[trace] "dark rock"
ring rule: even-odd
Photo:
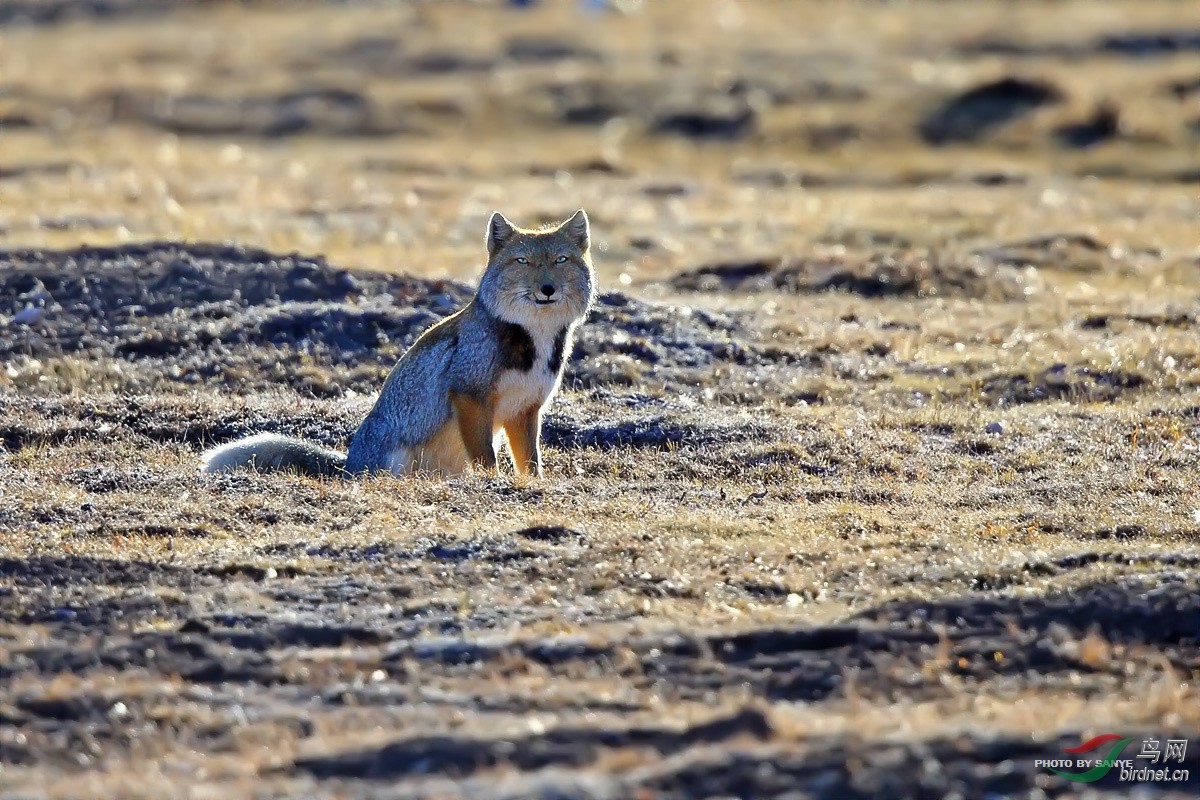
[[[1003,126],[1041,107],[1060,102],[1064,99],[1063,91],[1046,81],[1009,77],[977,86],[948,100],[925,117],[920,124],[919,133],[926,142],[935,145],[979,141]]]
[[[1068,147],[1084,149],[1119,137],[1121,133],[1120,114],[1116,106],[1108,102],[1097,107],[1092,116],[1084,121],[1060,126],[1055,132],[1058,141]]]
[[[561,120],[567,123],[577,125],[602,125],[622,115],[624,110],[613,104],[599,102],[585,103],[565,107],[561,113]]]
[[[651,124],[652,132],[663,134],[673,134],[696,139],[738,139],[752,132],[757,124],[757,114],[751,107],[742,107],[723,110],[690,110],[666,114]]]

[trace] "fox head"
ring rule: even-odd
[[[564,325],[582,318],[594,301],[595,279],[590,257],[590,238],[589,219],[581,208],[569,219],[558,225],[535,230],[517,228],[498,211],[493,214],[488,224],[486,241],[489,260],[479,288],[480,299],[493,314],[506,321],[520,324],[541,323]]]

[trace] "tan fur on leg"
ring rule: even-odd
[[[533,475],[540,478],[542,474],[540,446],[541,408],[536,406],[529,408],[504,425],[517,472],[523,475]]]
[[[450,399],[464,444],[472,462],[489,470],[496,469],[496,460],[493,436],[495,404],[494,398],[490,397],[483,401],[465,394],[451,393]]]

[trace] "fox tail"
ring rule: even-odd
[[[201,472],[209,473],[228,472],[240,469],[250,469],[262,472],[289,471],[311,476],[345,476],[346,455],[303,440],[276,434],[265,433],[238,440],[207,450],[202,456]]]

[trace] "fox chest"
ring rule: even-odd
[[[498,423],[505,423],[534,407],[540,407],[545,404],[555,390],[558,379],[557,373],[552,373],[545,367],[536,367],[526,372],[520,372],[509,370],[502,372],[496,386],[496,419]]]
[[[496,419],[499,424],[505,423],[531,408],[543,406],[557,389],[570,333],[568,326],[555,331],[530,331],[520,326],[512,325],[505,333],[502,352],[502,367],[495,387]]]

